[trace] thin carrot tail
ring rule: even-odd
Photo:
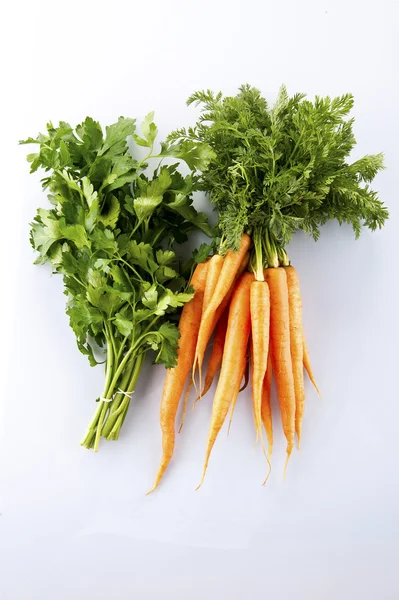
[[[272,366],[271,354],[269,350],[267,368],[263,385],[262,396],[262,408],[261,415],[263,424],[266,434],[268,445],[268,449],[267,456],[269,460],[271,459],[273,443],[273,429],[271,407],[271,398]]]
[[[192,367],[192,373],[191,377],[192,383],[194,386],[195,391],[197,392],[199,391],[197,390],[202,388],[198,388],[195,377],[198,364],[198,359],[197,354],[196,352],[194,359]]]
[[[231,404],[230,415],[229,423],[228,428],[227,435],[229,435],[233,417],[234,412],[237,400],[238,394],[239,393],[236,393],[233,399]]]
[[[314,377],[311,366],[309,353],[307,344],[306,339],[304,333],[303,334],[303,364],[311,382],[315,388],[320,398],[322,397],[321,394]]]
[[[145,494],[148,495],[154,491],[155,491],[159,484],[171,460],[173,454],[175,442],[175,431],[167,431],[169,432],[164,432],[162,441],[163,451],[161,460],[156,476],[154,486]]]
[[[244,375],[244,382],[242,386],[239,390],[239,392],[241,392],[245,390],[248,385],[249,381],[249,368],[250,362],[249,358],[248,358]]]
[[[294,442],[290,440],[287,446],[287,451],[286,449],[287,454],[284,469],[284,480],[286,477],[287,469],[288,465],[292,452],[294,444]]]
[[[297,443],[297,448],[298,452],[300,450],[301,442],[301,436],[302,426],[302,422],[298,423],[296,423],[296,427]]]
[[[264,487],[267,482],[271,473],[271,463],[270,458],[267,454],[266,458],[268,465],[268,471],[265,479],[262,484]]]
[[[208,466],[209,460],[214,444],[216,440],[216,436],[215,435],[214,439],[209,442],[207,447],[206,454],[205,462],[204,463],[203,470],[200,482],[195,491],[198,491],[202,485],[204,481],[206,473]]]
[[[192,384],[192,380],[190,379],[188,383],[186,393],[184,399],[183,411],[182,416],[181,423],[179,428],[178,433],[180,433],[183,427],[186,414],[187,410],[188,400],[191,389]]]
[[[198,395],[194,401],[193,407],[194,409],[195,404],[208,392],[213,382],[214,377],[213,376],[211,377],[207,375],[205,378],[204,386],[201,393]]]
[[[270,429],[265,427],[267,443],[267,454],[266,456],[268,461],[270,461],[272,456],[273,440],[273,433]]]

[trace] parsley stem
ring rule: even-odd
[[[132,270],[133,272],[140,281],[143,281],[142,277],[139,274],[133,266],[131,265],[121,257],[118,254],[118,258],[114,260],[118,260],[120,261]]]
[[[156,158],[158,156],[154,156],[152,155],[153,149],[153,144],[150,149],[150,151],[148,155],[141,160],[138,164],[136,168],[136,171],[139,172],[139,171],[143,164],[144,164],[149,160],[152,158]]]
[[[105,330],[105,334],[107,339],[108,344],[107,345],[107,353],[108,353],[112,350],[113,356],[117,356],[116,346],[115,341],[115,339],[112,332],[112,328],[110,324],[106,321],[104,323]]]
[[[109,409],[109,403],[105,402],[101,402],[102,406],[100,413],[96,430],[93,448],[95,452],[97,452],[99,448],[99,444],[101,435],[101,432],[103,424],[106,414]]]
[[[105,425],[101,434],[109,440],[114,439],[114,440],[118,439],[120,430],[130,404],[130,395],[134,392],[141,369],[144,361],[145,353],[141,353],[132,364],[133,368],[129,370],[130,381],[127,384],[123,385],[123,380],[121,389],[129,395],[124,395],[120,393],[116,396],[114,401],[112,402],[112,406]],[[115,405],[115,410],[112,409]]]
[[[105,397],[107,393],[109,385],[111,380],[113,364],[113,358],[114,354],[112,346],[108,341],[107,344],[107,351],[106,366],[105,385],[104,383],[103,397]]]
[[[114,397],[110,405],[110,410],[101,432],[101,435],[106,438],[109,434],[115,421],[113,417],[123,399],[123,395],[121,392],[117,392]],[[135,364],[136,359],[134,357],[130,362],[126,368],[120,384],[120,390],[128,392],[128,386]]]
[[[154,244],[158,243],[159,239],[163,239],[162,238],[164,234],[165,229],[163,226],[154,237],[153,240],[152,244]]]
[[[130,347],[130,348],[126,353],[115,372],[107,392],[106,398],[109,399],[111,398],[115,387],[118,382],[118,380],[127,364],[132,355],[136,349],[138,344],[142,336]]]
[[[124,338],[121,342],[116,358],[116,363],[118,363],[122,355],[124,348],[129,337],[129,335],[128,335],[124,337]]]

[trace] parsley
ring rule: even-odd
[[[37,144],[37,151],[27,156],[32,171],[44,169],[43,187],[47,192],[51,207],[38,209],[31,225],[31,243],[37,254],[36,264],[49,263],[53,271],[63,276],[69,321],[76,336],[79,350],[87,356],[92,366],[98,364],[96,356],[102,352],[106,354],[105,385],[95,416],[82,443],[84,447],[98,449],[101,435],[109,439],[117,439],[146,353],[150,350],[154,352],[154,362],[163,364],[168,368],[175,366],[179,334],[176,322],[176,310],[192,298],[174,252],[175,242],[185,242],[191,229],[199,229],[212,238],[213,232],[204,215],[197,212],[192,203],[192,194],[198,187],[197,168],[204,168],[213,156],[212,150],[201,142],[163,143],[159,153],[154,152],[157,129],[151,112],[142,122],[141,135],[137,134],[135,120],[122,117],[103,131],[99,123],[89,117],[74,129],[67,123],[61,121],[57,127],[48,122],[46,133],[20,143]],[[192,172],[184,178],[177,170],[177,164],[162,167],[160,161],[167,156],[186,161]],[[158,159],[152,178],[144,174],[151,159]],[[141,161],[137,158],[136,145],[147,148],[147,157]]]
[[[175,131],[167,138],[170,144],[206,143],[216,153],[203,170],[200,184],[209,194],[219,213],[219,224],[222,234],[221,252],[229,248],[237,249],[243,231],[253,235],[257,269],[266,262],[270,266],[287,261],[285,249],[295,231],[302,230],[317,240],[320,233],[320,226],[330,219],[351,223],[357,238],[363,225],[373,230],[382,227],[388,216],[387,209],[369,185],[383,165],[383,154],[368,155],[350,164],[348,157],[355,144],[352,118],[347,117],[353,106],[353,98],[350,93],[334,99],[316,97],[313,103],[302,94],[297,94],[290,98],[284,86],[280,89],[275,105],[270,107],[257,89],[244,84],[235,97],[223,97],[222,93],[215,94],[209,90],[195,93],[188,99],[188,104],[200,105],[201,113],[195,127]]]

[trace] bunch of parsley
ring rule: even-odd
[[[369,155],[351,163],[347,160],[354,146],[353,119],[347,117],[353,106],[353,97],[348,94],[333,99],[316,97],[313,103],[302,94],[297,94],[290,98],[284,85],[280,90],[276,103],[271,108],[257,89],[244,84],[236,96],[228,97],[208,91],[195,92],[186,103],[201,106],[200,116],[194,128],[176,130],[168,138],[169,142],[206,143],[216,152],[203,171],[201,185],[209,194],[219,213],[219,225],[223,235],[221,251],[231,248],[237,249],[243,232],[251,233],[254,241],[255,264],[274,266],[288,261],[285,249],[295,231],[302,230],[318,239],[320,226],[330,219],[351,223],[357,237],[363,225],[373,230],[383,225],[389,212],[369,185],[383,165],[383,154]]]
[[[179,271],[173,244],[184,242],[190,229],[199,229],[210,237],[213,233],[204,215],[196,211],[192,204],[192,193],[197,185],[196,169],[204,169],[213,154],[209,147],[196,141],[161,144],[160,153],[153,154],[157,131],[151,112],[142,122],[140,137],[136,132],[135,120],[122,117],[103,131],[99,123],[89,117],[74,129],[67,122],[60,122],[58,127],[48,124],[46,133],[20,143],[38,145],[38,152],[28,155],[32,173],[40,168],[44,169],[43,188],[47,191],[51,209],[39,208],[31,226],[31,244],[38,253],[37,264],[49,263],[53,271],[63,275],[69,320],[81,352],[87,356],[92,366],[98,363],[94,355],[102,348],[106,352],[104,388],[94,418],[82,443],[84,447],[98,449],[100,438],[117,439],[146,354],[150,350],[155,351],[155,362],[170,368],[175,365],[179,334],[176,322],[176,310],[193,297],[186,280]],[[166,157],[174,157],[187,163],[192,173],[184,177],[177,171],[177,164],[162,167],[161,162]],[[159,159],[151,180],[144,173],[151,158]],[[142,161],[135,158],[137,146],[148,148],[147,155]]]

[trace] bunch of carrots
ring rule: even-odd
[[[169,142],[207,144],[214,155],[200,175],[201,185],[218,212],[219,235],[214,255],[196,267],[190,282],[196,296],[183,309],[179,324],[180,335],[177,365],[167,371],[161,402],[162,457],[152,491],[157,488],[171,460],[175,444],[175,419],[185,385],[184,414],[192,381],[199,379],[199,398],[207,393],[220,367],[220,373],[214,397],[201,484],[204,479],[212,449],[229,411],[233,412],[242,381],[251,364],[252,400],[256,439],[260,440],[270,468],[273,440],[272,414],[270,401],[272,377],[276,383],[283,431],[287,442],[285,471],[292,452],[296,435],[299,449],[305,403],[304,366],[316,390],[302,325],[302,306],[298,275],[289,260],[286,248],[295,232],[301,230],[318,240],[321,225],[330,219],[351,224],[357,238],[363,225],[373,230],[384,225],[389,213],[369,184],[383,165],[383,154],[367,155],[350,164],[347,159],[355,143],[352,119],[347,117],[354,103],[350,93],[334,99],[316,97],[312,103],[301,93],[289,98],[284,85],[280,90],[275,104],[270,108],[257,89],[244,85],[236,96],[225,96],[208,91],[195,92],[187,101],[202,107],[196,126],[176,131],[169,136]],[[213,347],[202,386],[202,374],[205,352],[213,334]]]
[[[252,243],[250,235],[243,233],[238,252],[230,250],[225,255],[215,254],[203,263],[198,264],[191,278],[191,285],[195,291],[194,299],[183,308],[179,324],[180,336],[177,367],[167,370],[162,396],[160,416],[163,452],[153,490],[158,486],[172,458],[175,442],[175,419],[185,385],[187,389],[184,404],[185,413],[192,380],[198,367],[201,392],[196,401],[209,390],[220,368],[220,374],[214,398],[201,485],[204,479],[213,446],[230,410],[232,416],[241,384],[250,362],[252,366],[252,401],[256,438],[263,442],[262,422],[267,436],[267,458],[270,466],[273,442],[273,433],[270,397],[273,372],[277,386],[283,429],[287,442],[287,463],[292,451],[296,432],[299,448],[305,399],[303,365],[317,390],[311,367],[302,328],[302,308],[298,276],[293,266],[278,266],[261,270],[255,274],[247,270]],[[213,333],[214,339],[203,387],[202,382],[202,370],[205,352]]]

